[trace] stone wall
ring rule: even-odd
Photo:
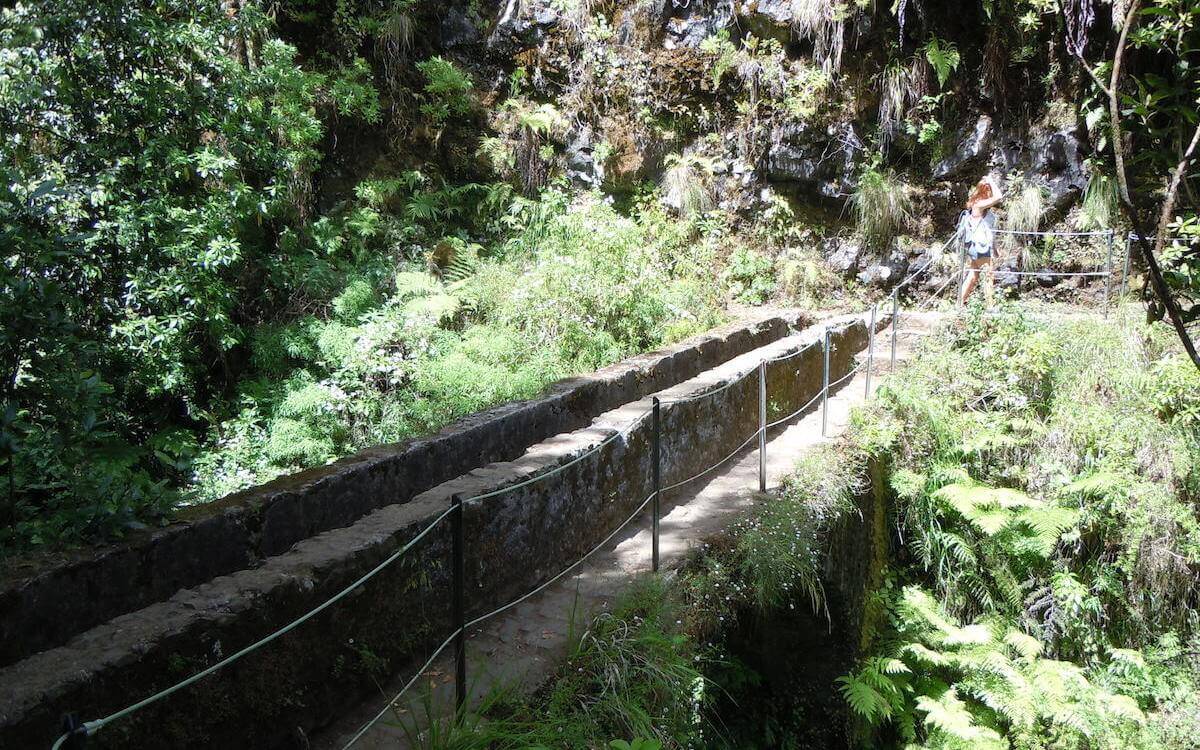
[[[600,412],[688,379],[729,359],[780,338],[806,322],[800,314],[766,316],[725,327],[647,355],[632,358],[589,375],[559,382],[542,397],[497,407],[460,420],[430,437],[365,450],[327,466],[301,472],[187,511],[169,527],[138,535],[121,543],[73,554],[62,560],[44,558],[6,563],[0,573],[0,667],[65,642],[71,637],[111,618],[165,600],[178,591],[253,565],[288,550],[293,544],[327,530],[346,526],[379,507],[406,502],[415,495],[482,464],[516,458],[531,445],[559,433],[584,426]]]
[[[105,715],[194,673],[305,612],[373,568],[444,513],[455,493],[470,497],[517,484],[560,467],[553,476],[493,497],[467,503],[465,516],[468,580],[468,617],[479,615],[533,588],[590,550],[648,496],[650,489],[650,399],[644,397],[598,416],[585,428],[546,439],[512,462],[494,462],[417,495],[409,502],[382,507],[346,527],[320,533],[263,562],[260,567],[226,575],[88,631],[61,648],[38,654],[0,672],[0,748],[39,746],[53,738],[61,714],[72,710],[87,719]],[[324,724],[361,699],[378,694],[377,682],[418,662],[449,633],[449,524],[444,521],[401,558],[345,599],[254,654],[155,705],[101,730],[89,747],[303,747],[303,734]],[[821,337],[824,329],[812,329],[737,358],[658,394],[663,400],[663,484],[689,476],[719,460],[754,433],[758,423],[758,377],[751,372],[760,358],[794,353]],[[821,351],[816,347],[766,368],[772,414],[787,414],[810,400],[821,387]],[[834,345],[831,367],[834,379],[847,372],[866,341],[866,326],[858,316],[831,320]],[[625,433],[592,454],[587,451],[619,432]],[[717,393],[692,401],[675,402],[728,385]]]

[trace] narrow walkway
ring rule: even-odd
[[[519,685],[524,691],[537,688],[558,668],[567,652],[569,635],[579,633],[595,615],[609,608],[635,577],[651,568],[650,520],[648,511],[569,575],[542,592],[471,631],[466,642],[471,701],[500,685]],[[661,566],[669,571],[681,562],[690,547],[746,515],[758,498],[758,456],[755,444],[725,468],[664,495],[660,528]],[[827,437],[822,437],[822,416],[819,400],[813,409],[770,433],[766,449],[768,489],[777,488],[803,452],[840,434],[846,428],[851,408],[865,400],[866,375],[864,367],[829,397]],[[401,724],[428,724],[426,700],[439,715],[452,703],[454,691],[453,651],[447,648],[394,708],[394,715],[383,718],[353,746],[365,750],[394,750],[410,746]],[[312,740],[311,747],[323,750],[339,750],[410,677],[411,672],[381,687],[379,697],[355,709]],[[897,339],[897,364],[911,356],[918,340],[934,328],[940,313],[903,313]],[[889,328],[877,335],[871,390],[889,370],[891,332]],[[865,351],[858,358],[865,365]]]

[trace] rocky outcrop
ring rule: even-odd
[[[671,16],[666,23],[664,45],[669,49],[681,47],[698,47],[706,38],[732,26],[735,16],[733,3],[728,0],[673,0]]]
[[[599,187],[604,180],[604,172],[603,165],[596,162],[594,153],[595,145],[594,135],[590,127],[584,126],[574,133],[570,139],[565,150],[565,174],[574,186],[586,189]]]
[[[961,130],[954,140],[956,144],[951,153],[941,160],[933,169],[933,178],[938,179],[961,177],[970,166],[979,164],[988,157],[993,139],[992,118],[984,114],[974,124]]]
[[[453,49],[474,44],[480,41],[481,37],[479,30],[469,16],[461,10],[453,6],[448,8],[439,23],[439,46],[443,49]]]
[[[822,243],[821,252],[825,261],[833,271],[847,278],[855,276],[858,272],[864,251],[861,241],[854,237],[834,237],[826,240]]]
[[[795,21],[794,3],[789,0],[744,0],[737,5],[738,23],[742,30],[760,39],[773,38],[785,43],[792,38],[792,26]]]
[[[827,199],[844,198],[855,186],[855,159],[864,146],[852,123],[842,122],[819,129],[804,123],[789,123],[776,127],[771,133],[766,160],[767,178],[772,181],[792,183],[802,190]]]
[[[488,46],[494,50],[504,53],[514,53],[518,50],[536,46],[544,41],[548,32],[559,24],[560,17],[559,11],[547,0],[505,0],[495,25],[488,39]]]
[[[990,116],[983,115],[972,125],[961,130],[956,137],[952,151],[934,167],[933,174],[934,179],[974,180],[987,171],[1003,176],[1015,172],[1022,173],[1029,182],[1044,188],[1048,210],[1061,213],[1082,194],[1090,173],[1084,161],[1088,150],[1087,142],[1075,127],[1053,129],[1036,125],[1027,132],[1013,130],[997,131]]]

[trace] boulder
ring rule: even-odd
[[[827,265],[838,274],[848,278],[854,276],[858,271],[863,252],[861,242],[854,238],[834,237],[825,240],[821,246],[821,253]]]
[[[769,149],[766,158],[768,180],[780,182],[788,182],[827,198],[841,198],[851,191],[856,183],[855,172],[855,156],[863,145],[851,123],[836,123],[825,129],[817,129],[803,123],[790,123],[776,127],[771,133]]]
[[[934,167],[933,174],[934,179],[954,178],[963,176],[969,167],[977,164],[987,155],[993,140],[992,118],[982,114],[973,126],[968,127],[959,132],[954,150]]]
[[[480,33],[470,18],[457,7],[449,7],[439,24],[439,41],[441,49],[449,49],[474,44],[480,40]]]
[[[1090,175],[1084,160],[1085,146],[1076,129],[1065,129],[1035,137],[1032,169],[1035,179],[1046,189],[1048,206],[1055,211],[1063,212],[1085,189]]]
[[[909,264],[904,254],[893,250],[883,261],[869,265],[857,275],[858,281],[867,286],[874,286],[884,288],[892,287],[902,281],[909,268]]]
[[[732,26],[734,21],[734,10],[731,0],[672,0],[672,15],[667,21],[665,31],[664,46],[669,49],[681,47],[698,47],[706,38]]]
[[[865,286],[874,287],[887,288],[897,283],[900,279],[895,276],[890,267],[882,264],[873,264],[857,274],[858,281]]]

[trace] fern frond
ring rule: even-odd
[[[1032,659],[1041,655],[1043,648],[1042,642],[1035,638],[1017,630],[1009,630],[1004,637],[1004,643],[1010,647],[1017,653],[1019,657],[1026,659]]]
[[[969,744],[974,748],[1007,748],[1007,744],[995,730],[982,725],[952,688],[939,697],[922,696],[917,699],[917,709],[925,713],[924,722],[928,728],[941,732],[953,739]]]

